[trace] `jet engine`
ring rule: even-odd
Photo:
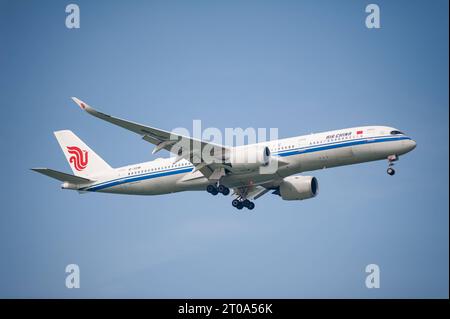
[[[271,155],[270,149],[266,146],[256,146],[251,146],[239,148],[235,148],[230,155],[229,162],[233,170],[240,171],[250,171],[255,170],[261,167],[269,165],[270,161]]]
[[[282,197],[283,200],[302,200],[311,198],[315,197],[318,193],[319,188],[317,179],[312,176],[290,176],[285,178],[284,178],[276,192],[278,194]]]

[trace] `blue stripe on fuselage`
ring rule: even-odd
[[[274,153],[273,154],[281,157],[285,157],[289,156],[315,152],[344,147],[373,143],[406,140],[410,140],[410,138],[405,136],[400,137],[392,137],[364,138],[357,140],[344,141],[340,142],[336,142],[314,146],[310,146]],[[107,181],[91,186],[80,189],[80,190],[91,191],[95,191],[119,185],[132,182],[178,174],[191,172],[194,168],[193,166],[172,169],[150,173],[120,178]]]
[[[106,182],[89,187],[88,187],[83,190],[91,191],[95,191],[127,183],[143,180],[156,178],[160,177],[173,175],[183,173],[187,173],[192,171],[194,167],[188,167],[184,168],[172,170],[156,172],[149,174],[138,175],[130,177]]]
[[[110,180],[105,181],[91,186],[85,187],[81,190],[84,190],[91,187],[95,187],[100,186],[104,184],[108,184],[112,182],[126,180],[140,176],[144,176],[156,174],[165,172],[169,172],[188,168],[188,167],[192,169],[193,167],[193,165],[188,165],[190,166],[183,167],[173,168],[157,171],[142,173],[144,174],[125,176],[127,177],[122,177]]]
[[[284,157],[288,156],[314,152],[318,151],[322,151],[331,149],[351,146],[358,145],[374,143],[392,141],[407,140],[411,139],[408,137],[392,137],[388,138],[373,138],[365,139],[340,142],[331,143],[323,145],[314,146],[310,146],[292,150],[283,152],[284,153],[278,153],[278,156]]]

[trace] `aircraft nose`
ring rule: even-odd
[[[412,140],[408,140],[407,143],[408,152],[409,151],[411,151],[416,148],[417,144],[414,140],[410,139]]]

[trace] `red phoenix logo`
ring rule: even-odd
[[[84,150],[82,150],[79,148],[75,146],[68,146],[67,149],[70,155],[69,162],[73,164],[73,165],[77,171],[81,171],[85,169],[88,163],[88,151]]]

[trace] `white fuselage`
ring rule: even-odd
[[[269,174],[261,174],[259,170],[238,174],[230,174],[222,177],[220,183],[230,188],[251,185],[275,185],[285,177],[307,171],[385,159],[391,155],[402,155],[414,149],[416,143],[409,137],[402,133],[392,134],[394,128],[382,126],[365,126],[325,132],[259,143],[261,145],[269,147],[272,156],[281,158],[286,165],[279,166],[276,171]],[[118,168],[106,175],[95,176],[96,181],[87,186],[83,185],[79,190],[126,194],[153,195],[193,190],[204,190],[210,182],[198,171],[194,172],[194,166],[184,159],[176,163],[174,158],[166,158]]]

